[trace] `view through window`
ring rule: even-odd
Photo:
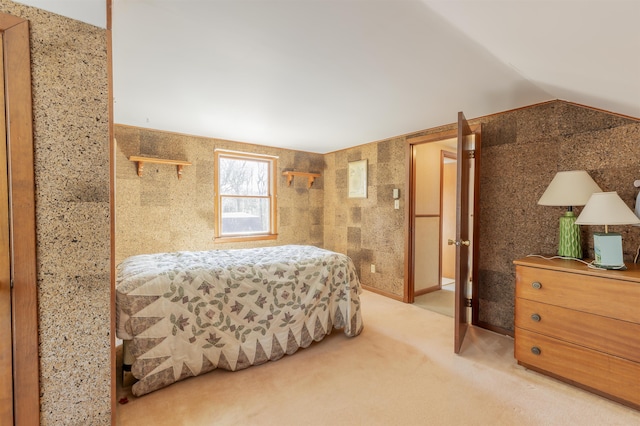
[[[216,204],[217,222],[216,237],[220,238],[229,237],[242,237],[267,236],[275,234],[275,158],[250,154],[216,151]]]

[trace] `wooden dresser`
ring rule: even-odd
[[[579,261],[558,259],[548,260],[537,257],[529,257],[516,260],[515,345],[514,353],[518,363],[528,368],[568,382],[640,410],[640,264],[628,264],[626,271],[608,271],[591,269]]]

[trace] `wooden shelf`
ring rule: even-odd
[[[192,164],[191,162],[176,160],[158,158],[150,157],[133,156],[129,157],[129,161],[137,162],[137,173],[140,178],[143,174],[144,167],[144,163],[168,164],[177,166],[178,179],[181,179],[182,175],[183,166],[188,166]]]
[[[292,181],[295,176],[298,176],[307,177],[308,181],[308,185],[307,188],[311,188],[312,185],[315,179],[316,178],[321,177],[321,174],[317,173],[300,172],[292,171],[284,171],[282,174],[287,177],[287,182],[288,186],[290,186]]]

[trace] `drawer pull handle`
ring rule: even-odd
[[[531,352],[535,355],[540,355],[541,353],[541,349],[535,346],[531,348]]]
[[[536,322],[540,322],[541,318],[541,316],[539,314],[535,313],[531,315],[531,319]]]
[[[542,284],[540,282],[534,281],[536,282],[532,282],[532,287],[535,289],[540,289],[542,288]]]

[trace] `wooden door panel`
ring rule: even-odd
[[[11,274],[10,270],[9,209],[7,154],[4,96],[0,96],[0,147],[0,424],[13,424],[13,384],[12,361],[11,304],[11,290],[10,286]],[[4,73],[1,58],[0,61],[0,93],[4,93]],[[2,36],[0,32],[0,58],[3,57]]]
[[[13,284],[11,291],[11,329],[13,368],[13,425],[37,425],[40,419],[37,298],[34,160],[31,78],[31,64],[28,21],[5,13],[0,13],[0,32],[2,36],[3,54],[5,118],[7,155],[7,162],[10,175],[8,179],[11,266],[11,280]]]
[[[456,274],[454,322],[454,352],[459,354],[468,326],[466,300],[467,296],[466,291],[469,281],[470,261],[470,201],[469,197],[470,181],[473,177],[470,173],[471,152],[474,148],[472,135],[472,131],[462,112],[458,113],[458,118],[457,153],[458,151],[457,172],[456,221]]]

